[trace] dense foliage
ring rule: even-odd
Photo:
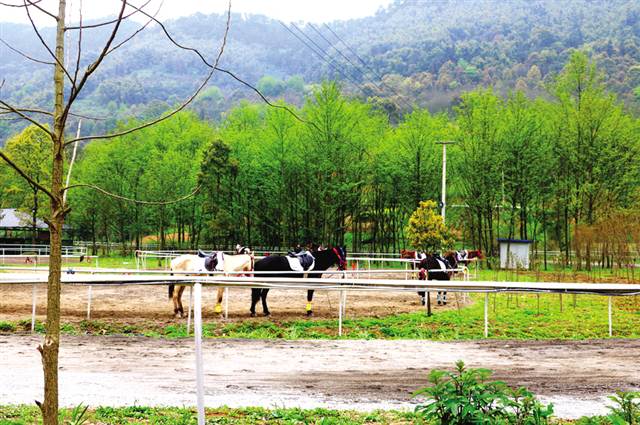
[[[346,96],[338,83],[323,83],[307,96],[301,109],[287,103],[304,121],[299,120],[283,109],[245,102],[230,111],[216,128],[199,119],[195,113],[182,113],[160,125],[132,135],[86,145],[74,172],[75,183],[96,183],[107,191],[138,200],[171,200],[187,194],[199,186],[198,194],[181,203],[162,206],[133,204],[86,189],[71,189],[73,211],[69,219],[81,239],[120,243],[124,249],[155,241],[162,247],[232,246],[238,243],[269,247],[289,247],[301,243],[348,244],[351,250],[395,251],[410,245],[405,230],[409,217],[423,200],[439,200],[442,151],[439,140],[456,140],[448,149],[447,224],[460,230],[457,245],[493,253],[497,236],[534,240],[539,251],[562,250],[567,260],[574,249],[578,257],[574,264],[589,266],[596,261],[605,265],[623,264],[636,253],[640,236],[640,218],[636,212],[640,201],[640,124],[604,86],[603,76],[586,54],[576,52],[550,86],[545,96],[532,100],[519,90],[502,97],[496,90],[480,88],[462,95],[452,114],[432,114],[421,108],[403,116],[398,125],[391,125],[387,115],[370,104]],[[3,192],[14,190],[4,185]]]
[[[371,102],[397,119],[415,104],[437,112],[458,103],[460,94],[477,86],[493,86],[502,95],[515,88],[533,96],[543,93],[546,85],[562,68],[574,49],[588,50],[606,72],[606,85],[631,109],[637,112],[640,102],[640,4],[633,0],[537,0],[485,0],[430,2],[397,0],[373,17],[329,24],[331,28],[304,26],[303,30],[316,44],[299,35],[309,45],[326,53],[323,60],[274,20],[259,16],[233,15],[230,37],[222,65],[262,89],[266,95],[301,105],[311,86],[326,78],[342,80],[348,93]],[[206,71],[196,57],[186,52],[167,54],[171,46],[158,33],[160,28],[150,28],[111,56],[100,68],[100,80],[90,86],[80,102],[78,111],[107,119],[84,124],[86,131],[95,132],[114,127],[117,120],[134,116],[141,118],[162,111],[191,92]],[[43,106],[53,98],[48,85],[51,76],[47,68],[28,61],[1,44],[0,77],[7,77],[2,98],[25,107]],[[169,28],[180,42],[212,52],[219,41],[210,39],[213,30],[222,35],[225,21],[223,15],[197,15],[168,22]],[[212,83],[211,91],[202,94],[193,106],[201,118],[216,119],[250,93],[230,77],[220,74]],[[30,26],[3,23],[1,30],[8,43],[30,55],[40,58],[42,52]],[[86,32],[83,37],[84,50],[89,53],[96,51],[110,29],[106,27]],[[17,129],[16,122],[0,120],[0,141]],[[121,38],[136,31],[135,22],[125,21]],[[43,38],[53,39],[53,29],[44,29]],[[70,42],[69,57],[74,57],[75,42]]]

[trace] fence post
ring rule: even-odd
[[[190,286],[189,289],[188,313],[187,324],[187,335],[189,335],[191,326],[192,305],[193,295],[193,286]]]
[[[228,307],[229,293],[229,289],[230,288],[226,287],[224,289],[224,318],[227,319],[228,319]]]
[[[36,285],[34,284],[32,288],[32,316],[31,327],[31,331],[33,334],[35,330],[36,310]]]
[[[343,310],[343,292],[345,291],[340,291],[339,294],[339,336],[342,336],[342,328]]]
[[[197,397],[197,407],[198,425],[205,425],[204,397],[204,385],[203,368],[202,345],[202,317],[201,313],[202,303],[202,286],[199,282],[195,284],[194,320],[195,354],[195,362]]]
[[[90,284],[88,287],[88,293],[87,312],[87,320],[90,320],[91,305],[92,297],[92,287]]]
[[[488,292],[485,292],[484,309],[484,337],[487,338],[488,336],[488,314],[489,296]]]
[[[609,337],[612,337],[612,298],[610,295],[608,298],[608,329]]]

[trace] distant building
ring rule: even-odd
[[[35,225],[35,236],[33,223],[31,215],[14,208],[0,209],[0,244],[30,244],[34,242],[37,244],[48,244],[50,240],[48,225],[44,221],[37,219]],[[70,229],[65,224],[63,238],[68,237],[62,244],[69,244],[72,240]]]
[[[530,240],[502,239],[498,239],[500,250],[500,268],[505,269],[529,269],[530,265],[530,261],[529,257],[532,241]]]

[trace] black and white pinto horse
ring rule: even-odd
[[[425,254],[418,266],[420,270],[419,276],[419,280],[432,280],[449,281],[454,273],[453,269],[457,269],[457,262],[455,256],[442,257],[439,255],[433,255]],[[437,305],[446,305],[447,301],[447,295],[446,291],[437,291]],[[426,303],[430,306],[430,300],[426,295],[426,291],[420,291],[419,294],[421,297],[422,306]]]
[[[339,270],[345,270],[347,265],[346,258],[346,247],[337,247],[324,250],[320,250],[302,253],[300,261],[289,256],[273,255],[268,256],[255,262],[254,269],[254,277],[263,277],[303,278],[306,275],[312,278],[322,278],[322,272],[327,270],[331,266],[337,265]],[[252,317],[256,316],[255,306],[261,299],[264,317],[270,315],[266,300],[269,288],[252,288],[252,300],[250,312]],[[307,316],[313,315],[312,304],[314,290],[308,290],[307,297],[306,312]],[[262,272],[280,272],[290,272],[281,274],[275,273],[259,273]],[[303,264],[311,259],[313,264]],[[289,273],[293,271],[299,271],[299,273]]]

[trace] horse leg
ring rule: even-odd
[[[440,305],[441,305],[442,301],[442,295],[441,297],[442,292],[438,291],[437,294],[437,304]]]
[[[176,313],[176,317],[179,318],[183,318],[184,316],[184,311],[181,299],[183,293],[185,289],[185,286],[178,286],[178,290],[174,293],[174,312]]]
[[[215,307],[215,313],[221,314],[222,312],[222,303],[223,299],[224,289],[223,287],[219,287],[217,290],[217,303]]]
[[[446,305],[447,303],[447,292],[445,291],[443,292],[442,293],[442,299],[443,305]]]
[[[262,302],[263,314],[265,317],[270,316],[270,312],[268,308],[266,300],[269,289],[264,288],[266,289],[262,289],[260,293],[260,297]]]
[[[252,288],[252,294],[251,292],[252,298],[252,299],[250,311],[251,317],[255,317],[256,316],[255,307],[261,297],[261,289],[259,288]]]
[[[313,315],[312,304],[313,297],[314,293],[314,290],[308,290],[307,297],[306,311],[306,315],[309,317]]]
[[[421,305],[424,306],[426,301],[425,294],[427,292],[423,291],[419,291],[418,293],[419,297],[420,295]]]

